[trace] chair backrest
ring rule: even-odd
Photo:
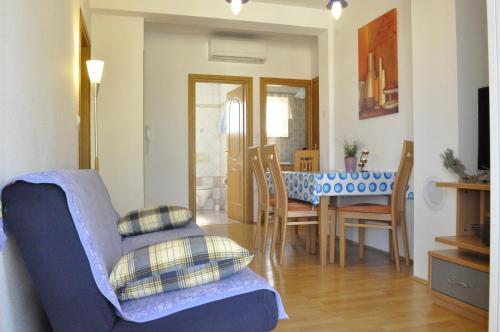
[[[319,171],[319,150],[297,150],[295,153],[294,171],[301,172],[315,172]]]
[[[267,183],[266,178],[265,172],[262,160],[260,149],[258,146],[248,148],[248,156],[251,162],[251,167],[256,179],[259,195],[259,209],[269,208],[269,191]]]
[[[288,196],[285,182],[283,177],[278,155],[278,151],[277,147],[274,143],[273,145],[267,145],[262,148],[262,155],[264,159],[270,170],[272,179],[275,197],[275,210],[279,210],[283,209],[282,213],[286,213],[288,209]]]
[[[405,141],[403,147],[402,155],[395,181],[392,195],[391,199],[392,211],[393,215],[397,217],[405,213],[406,194],[409,181],[412,172],[414,159],[414,143],[411,141]],[[398,217],[397,220],[401,220]]]

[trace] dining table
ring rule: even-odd
[[[343,171],[310,172],[286,171],[283,174],[289,198],[308,202],[314,205],[319,205],[319,228],[320,264],[324,267],[327,263],[327,240],[328,212],[330,201],[332,197],[348,196],[387,196],[391,195],[396,177],[396,172],[390,171],[371,171],[347,173]],[[407,189],[407,199],[413,199],[413,192],[410,185]],[[267,175],[268,183],[271,193],[273,190],[271,178],[269,173]]]

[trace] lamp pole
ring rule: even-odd
[[[99,93],[100,83],[94,83],[94,133],[95,155],[95,170],[99,172],[99,153],[98,134],[98,97]]]
[[[94,139],[95,151],[94,149],[95,158],[94,167],[96,171],[99,171],[99,160],[98,121],[98,99],[101,80],[104,66],[104,62],[100,60],[89,60],[86,64],[90,81],[94,86]]]

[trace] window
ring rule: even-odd
[[[288,97],[267,96],[266,119],[266,131],[268,137],[289,137],[288,127],[290,115],[290,106]]]

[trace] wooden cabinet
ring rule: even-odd
[[[448,183],[437,183],[437,186],[451,188],[457,190],[457,206],[456,235],[436,237],[435,241],[456,247],[455,249],[434,251],[429,251],[429,289],[434,294],[437,303],[477,321],[487,324],[488,318],[489,286],[489,247],[484,244],[479,237],[475,236],[472,229],[472,224],[485,224],[489,216],[489,196],[490,186],[486,184]]]

